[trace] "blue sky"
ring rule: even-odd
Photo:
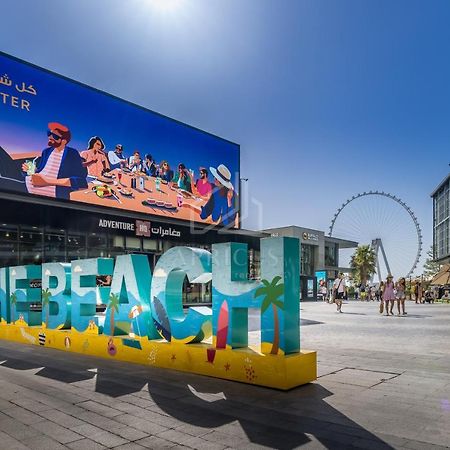
[[[432,242],[432,204],[428,194],[448,174],[450,131],[450,62],[448,58],[450,5],[447,1],[383,1],[217,0],[179,1],[171,8],[160,8],[155,0],[39,1],[2,0],[1,50],[241,144],[241,176],[250,178],[245,189],[262,204],[262,216],[253,213],[243,222],[247,229],[295,224],[326,230],[337,206],[357,192],[373,189],[389,191],[401,197],[416,213],[423,229],[426,250]]]

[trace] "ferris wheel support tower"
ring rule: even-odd
[[[372,247],[375,253],[375,261],[379,282],[381,282],[382,281],[381,276],[381,272],[379,262],[379,251],[382,251],[381,252],[388,275],[389,273],[390,275],[391,271],[382,242],[381,238],[377,238],[377,239],[372,240]],[[375,274],[375,272],[372,276],[372,283],[374,282]]]

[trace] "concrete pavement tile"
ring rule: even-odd
[[[27,410],[37,413],[48,410],[52,409],[51,407],[47,405],[31,399],[26,398],[22,398],[18,397],[20,398],[15,398],[11,400],[11,403],[26,409]]]
[[[113,432],[123,438],[128,440],[129,441],[135,441],[149,436],[149,434],[132,427],[123,427],[125,428],[120,428]]]
[[[72,432],[73,431],[85,437],[89,438],[104,431],[100,428],[87,423],[72,428]]]
[[[448,449],[450,445],[443,446],[421,441],[408,440],[404,445],[405,448],[413,450],[421,450],[425,449],[434,450],[439,450]]]
[[[244,448],[249,439],[243,439],[239,437],[231,435],[227,435],[217,431],[213,430],[212,432],[202,436],[203,439],[211,442],[225,445],[230,447],[237,448]]]
[[[42,433],[63,444],[82,439],[81,435],[76,433],[53,422],[49,421],[43,421],[36,424],[29,425],[36,430]]]
[[[160,450],[164,449],[173,448],[176,444],[170,441],[160,438],[156,436],[150,436],[148,437],[135,442],[137,443],[136,444],[142,445],[143,447],[157,450],[162,449]]]
[[[85,438],[78,441],[76,441],[66,444],[66,447],[71,449],[74,450],[103,450],[107,448],[98,443],[86,438]]]
[[[29,447],[27,447],[18,440],[9,435],[5,433],[0,431],[0,438],[1,446],[6,449],[11,450],[25,450]]]
[[[103,430],[114,432],[116,432],[118,429],[126,427],[126,425],[117,421],[116,420],[101,416],[93,412],[89,411],[85,411],[85,412],[79,415],[78,417],[83,423],[87,423],[95,426]]]
[[[212,430],[208,427],[204,427],[188,424],[184,424],[175,428],[178,432],[184,433],[193,436],[197,437],[201,437],[203,435],[207,434]]]
[[[38,436],[33,438],[28,438],[22,441],[24,445],[28,448],[34,450],[62,450],[67,448],[59,442],[54,440],[47,436]]]
[[[146,447],[140,445],[134,442],[130,443],[129,443],[115,447],[114,446],[114,450],[145,450]]]
[[[29,425],[40,422],[44,419],[39,415],[20,407],[14,405],[9,408],[1,411],[5,414],[15,419],[24,424]]]
[[[39,414],[43,419],[49,420],[67,428],[70,428],[84,424],[84,422],[70,415],[64,413],[58,410],[53,409],[51,410],[47,410],[39,412]]]
[[[102,432],[94,435],[90,437],[90,439],[103,445],[106,447],[116,447],[120,445],[123,445],[129,442],[129,441],[118,436],[112,433],[105,431]]]
[[[90,400],[85,402],[77,403],[76,407],[77,406],[86,410],[91,411],[100,415],[107,417],[113,417],[122,414],[122,412],[105,405]]]
[[[192,437],[184,441],[183,445],[198,450],[222,450],[227,446],[222,444],[215,442],[208,441],[198,437]]]
[[[41,432],[35,429],[21,423],[1,413],[0,414],[0,430],[9,435],[21,441],[25,439],[37,436],[42,434]]]
[[[157,433],[157,437],[173,442],[176,444],[180,444],[184,445],[187,440],[193,437],[191,436],[173,429],[170,429]]]
[[[120,416],[116,416],[114,420],[115,420],[126,425],[128,425],[136,429],[152,435],[155,435],[159,433],[167,430],[168,428],[151,422],[144,419],[134,417],[130,415],[125,414]]]

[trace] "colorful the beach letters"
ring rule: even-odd
[[[114,358],[283,389],[287,389],[316,379],[316,353],[300,349],[299,292],[299,272],[300,246],[297,238],[274,237],[261,240],[261,280],[248,280],[248,245],[239,243],[212,244],[212,253],[198,248],[174,247],[161,256],[152,273],[146,255],[122,255],[115,258],[96,258],[74,261],[70,264],[46,263],[41,266],[19,266],[0,269],[0,337],[17,341],[99,356]],[[202,306],[188,308],[186,315],[182,305],[183,286],[186,282],[203,284],[205,289],[212,289],[212,309]],[[261,344],[259,348],[248,348],[248,320],[249,308],[259,309],[261,314]]]

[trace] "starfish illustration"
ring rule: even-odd
[[[174,354],[172,354],[171,359],[173,361],[177,360],[176,359],[176,355]]]
[[[229,371],[231,367],[230,363],[228,362],[224,365],[225,371]]]

